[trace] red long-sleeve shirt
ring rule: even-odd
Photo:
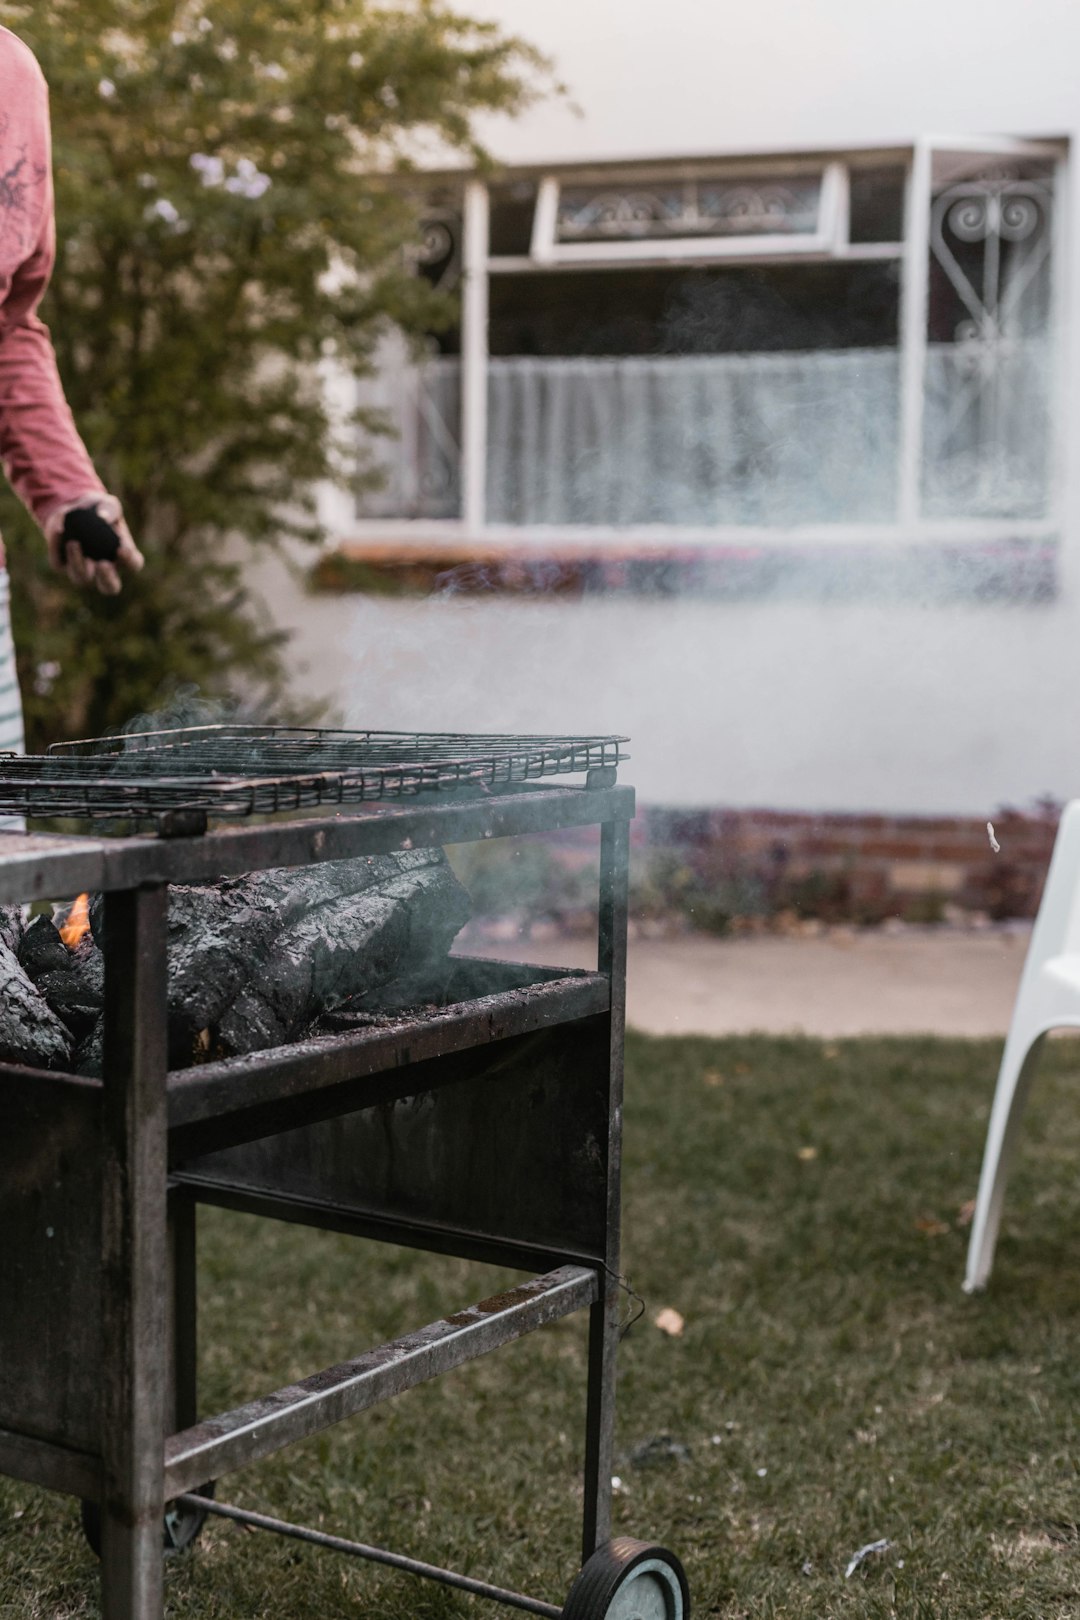
[[[0,27],[0,464],[16,493],[42,527],[60,509],[105,492],[77,430],[63,392],[49,331],[36,314],[56,258],[48,94],[44,78],[31,51],[9,31]]]

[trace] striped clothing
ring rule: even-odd
[[[21,699],[17,680],[14,645],[12,639],[10,615],[10,586],[8,572],[0,568],[0,753],[9,751],[24,752],[24,735]]]
[[[10,751],[24,753],[24,735],[21,699],[17,677],[10,616],[10,582],[6,569],[0,567],[0,753]],[[26,831],[26,822],[22,816],[0,816],[0,831]]]

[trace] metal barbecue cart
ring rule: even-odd
[[[0,1472],[82,1499],[86,1530],[100,1547],[104,1620],[162,1620],[164,1545],[186,1545],[210,1513],[394,1566],[553,1620],[687,1620],[690,1598],[678,1558],[663,1548],[610,1534],[616,1348],[620,1325],[619,1192],[628,846],[634,791],[615,782],[622,738],[453,737],[318,732],[227,726],[100,741],[0,763],[0,810],[38,817],[113,818],[92,834],[4,833],[0,839],[0,905],[95,891],[105,895],[105,1079],[0,1064]],[[442,1010],[169,1073],[166,1040],[168,884],[214,881],[254,871],[598,824],[601,830],[598,970],[574,972],[456,958],[454,995]],[[564,1604],[546,1602],[377,1548],[303,1529],[214,1499],[212,1481],[566,1314],[589,1310],[582,1568]],[[229,1412],[200,1414],[197,1398],[195,1222],[200,1202],[528,1271],[521,1285]],[[138,830],[113,837],[118,816]]]

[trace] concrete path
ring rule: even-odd
[[[948,929],[909,930],[893,935],[880,931],[833,930],[817,938],[774,936],[714,940],[703,936],[631,942],[628,973],[629,1023],[647,1032],[665,1034],[767,1032],[800,1032],[827,1039],[853,1035],[929,1033],[958,1036],[1005,1036],[1028,942],[1028,932],[1010,927],[973,932]],[[574,967],[595,967],[595,943],[577,938],[516,942],[476,940],[464,948],[503,958]]]

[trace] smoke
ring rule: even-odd
[[[230,724],[243,725],[272,725],[276,720],[263,704],[247,701],[242,696],[212,697],[204,694],[194,682],[176,686],[157,708],[132,716],[122,727],[120,735],[133,739],[131,747],[140,746],[133,740],[150,734],[168,730]]]
[[[950,329],[932,332],[925,379],[919,534],[902,527],[899,303],[895,264],[875,263],[625,271],[493,280],[489,337],[487,517],[494,534],[482,553],[429,573],[430,596],[316,598],[293,618],[310,691],[338,694],[344,724],[422,729],[629,733],[634,762],[626,773],[646,803],[967,812],[1049,786],[1066,795],[1072,785],[1055,762],[1072,756],[1063,703],[1050,715],[1045,694],[1065,689],[1080,672],[1053,538],[1025,539],[1025,524],[1045,511],[1048,430],[1045,345],[1024,333],[993,388],[979,388],[972,355]],[[445,355],[402,390],[403,475],[389,485],[381,514],[434,521],[458,515],[459,374]]]

